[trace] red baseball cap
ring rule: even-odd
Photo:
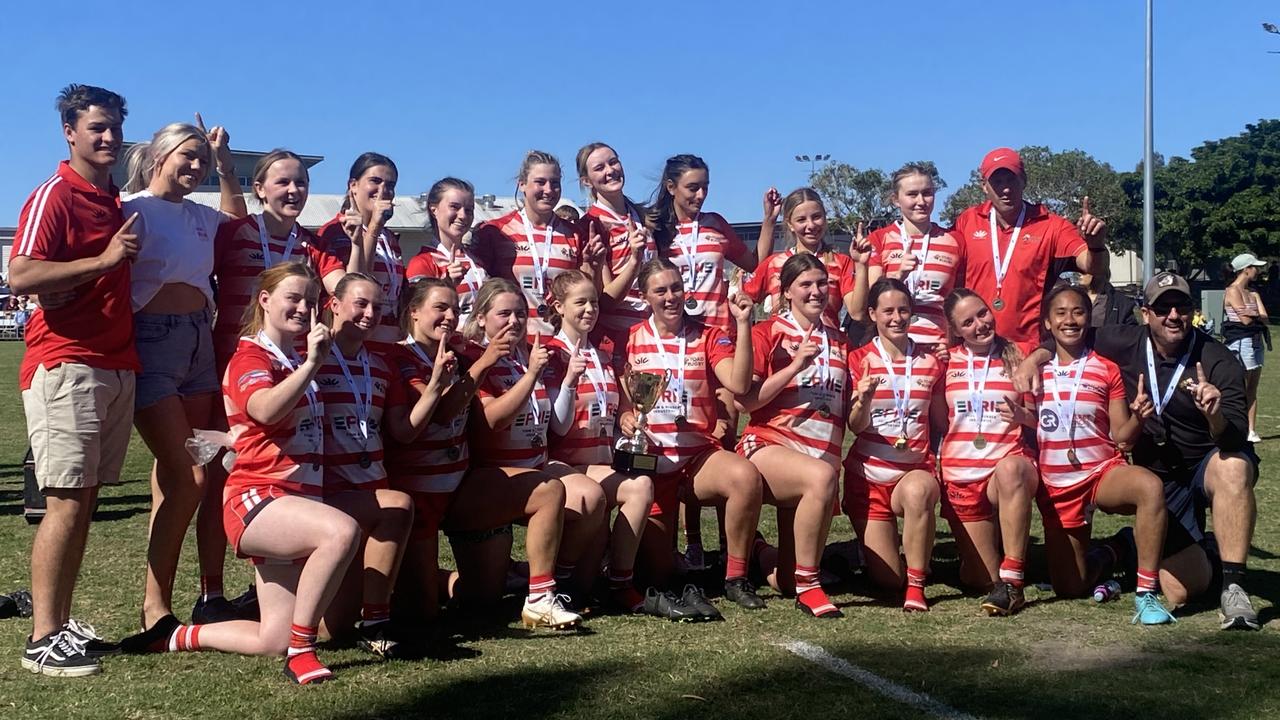
[[[1023,164],[1019,154],[1011,148],[1001,147],[993,150],[986,154],[981,163],[980,170],[983,180],[988,179],[996,170],[1003,169],[1010,170],[1020,177],[1025,177]]]

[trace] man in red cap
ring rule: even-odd
[[[962,284],[990,301],[999,334],[1026,347],[1039,341],[1041,300],[1062,271],[1092,272],[1095,266],[1108,263],[1105,245],[1105,223],[1090,213],[1088,196],[1083,199],[1081,218],[1074,224],[1039,204],[1026,203],[1023,199],[1026,178],[1020,154],[1009,148],[998,148],[985,155],[980,168],[987,201],[964,211],[956,220],[955,231],[967,250]]]

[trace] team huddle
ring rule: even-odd
[[[405,259],[389,222],[399,172],[390,157],[366,152],[352,164],[342,210],[315,233],[297,224],[310,188],[305,162],[289,150],[272,150],[252,170],[252,214],[237,183],[225,128],[173,123],[131,149],[123,202],[109,175],[121,146],[124,99],[99,87],[69,86],[58,99],[71,157],[23,206],[10,266],[13,290],[40,296],[20,377],[38,479],[50,506],[32,552],[35,625],[22,665],[50,675],[90,675],[115,647],[68,612],[98,486],[118,482],[131,424],[154,453],[152,521],[140,631],[118,645],[127,653],[209,650],[286,657],[285,675],[303,685],[332,677],[315,652],[320,629],[386,658],[408,655],[410,626],[435,619],[443,603],[493,608],[516,580],[527,592],[520,618],[528,628],[576,629],[588,607],[688,621],[721,617],[701,586],[686,582],[690,555],[676,553],[681,520],[694,548],[703,506],[718,510],[726,602],[763,609],[762,583],[815,619],[843,617],[818,580],[833,515],[851,519],[866,577],[907,611],[924,611],[938,510],[958,543],[962,578],[992,616],[1021,610],[1033,504],[1042,516],[1050,581],[1058,596],[1081,597],[1126,568],[1136,582],[1134,623],[1163,624],[1220,575],[1223,628],[1259,628],[1242,580],[1253,523],[1257,458],[1247,440],[1242,367],[1220,343],[1191,328],[1192,292],[1183,278],[1162,272],[1144,287],[1143,325],[1095,326],[1092,293],[1058,274],[1106,272],[1105,222],[1088,210],[1074,223],[1022,198],[1026,177],[1016,151],[995,149],[980,164],[987,201],[962,213],[950,229],[933,221],[935,182],[930,167],[908,164],[892,176],[892,200],[902,217],[839,250],[828,240],[825,203],[813,189],[764,193],[764,232],[752,249],[718,213],[704,211],[710,168],[694,154],[672,156],[647,203],[630,200],[619,155],[603,142],[580,148],[575,171],[593,204],[578,220],[560,216],[562,165],[548,152],[530,151],[518,168],[516,211],[473,227],[475,191],[451,176],[433,184],[425,201],[437,244]],[[188,625],[171,613],[181,539],[196,519],[202,593]],[[226,546],[255,565],[253,598],[234,604],[221,594]],[[194,430],[221,430],[226,453],[196,465],[187,449]],[[1094,511],[1134,516],[1133,529],[1090,543]],[[221,208],[206,208],[186,198],[213,168],[221,179]],[[763,505],[777,508],[776,545],[756,531]],[[525,525],[523,558],[512,559],[512,525]],[[456,568],[439,567],[441,532],[449,542]],[[787,250],[772,252],[777,219],[788,235]]]

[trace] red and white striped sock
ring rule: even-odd
[[[747,574],[747,564],[745,558],[738,557],[731,555],[727,555],[725,579],[730,580],[745,578]]]
[[[374,624],[385,621],[390,620],[390,604],[363,603],[362,605],[361,614],[362,621],[366,624]]]
[[[200,575],[200,601],[205,602],[215,598],[220,598],[224,596],[223,577],[220,573],[215,575]]]
[[[291,628],[291,636],[285,666],[285,674],[296,683],[306,685],[322,682],[332,677],[332,672],[318,660],[315,645],[319,627],[293,624]]]
[[[806,607],[815,616],[819,617],[838,610],[831,602],[829,598],[818,582],[819,571],[817,567],[796,565],[794,573],[797,601]]]
[[[907,568],[907,585],[903,609],[909,611],[927,611],[928,607],[924,591],[927,574],[923,569]]]
[[[1154,593],[1158,591],[1158,571],[1154,571],[1143,568],[1138,568],[1137,573],[1136,593]]]
[[[201,649],[198,638],[202,625],[180,625],[173,633],[167,641],[167,652],[195,652]]]
[[[1017,588],[1023,587],[1024,583],[1024,563],[1022,559],[1010,556],[1006,556],[1002,562],[999,569],[999,577],[1001,581],[1006,582]]]
[[[318,633],[318,627],[309,627],[292,624],[289,647],[287,653],[291,656],[307,652],[314,652]]]
[[[545,594],[554,594],[556,587],[556,581],[553,575],[536,575],[529,578],[529,589],[527,599],[528,602],[535,602],[542,598]]]

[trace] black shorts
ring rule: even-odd
[[[1186,469],[1156,473],[1163,481],[1168,520],[1163,557],[1169,557],[1192,545],[1201,544],[1205,541],[1206,511],[1211,507],[1205,488],[1205,472],[1213,453],[1209,453],[1191,472]],[[1250,445],[1242,453],[1252,462],[1256,482],[1260,460]]]

